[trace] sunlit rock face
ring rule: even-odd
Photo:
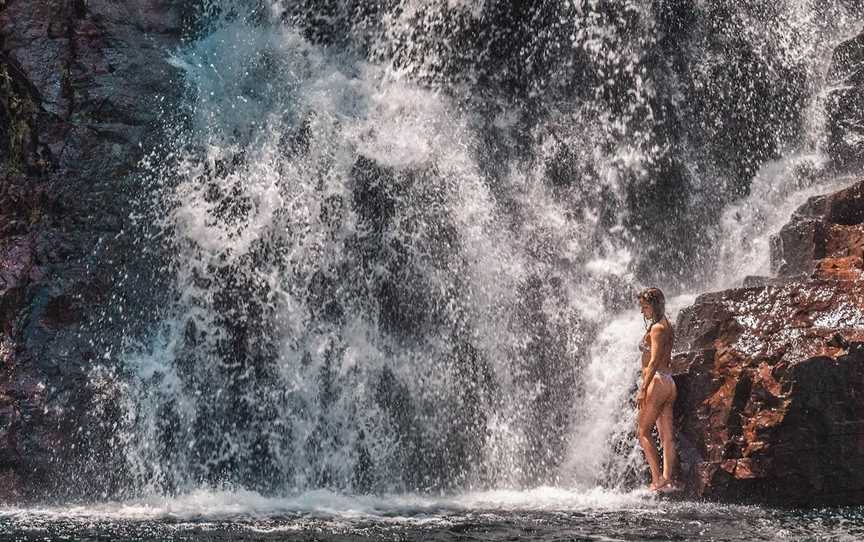
[[[857,280],[861,278],[862,268],[862,252],[864,248],[864,185],[858,183],[847,189],[834,194],[812,198],[793,215],[792,219],[772,240],[772,265],[779,277],[787,278],[802,274],[813,273],[813,278],[845,280]]]
[[[699,496],[727,500],[810,505],[864,503],[864,377],[864,280],[861,263],[864,243],[864,182],[859,182],[846,190],[809,200],[775,239],[772,259],[780,277],[773,279],[750,278],[761,285],[703,295],[679,315],[676,364],[687,373],[680,378],[682,393],[677,407],[685,472],[692,491]]]
[[[166,0],[120,3],[103,0],[8,0],[0,3],[0,322],[0,498],[5,500],[50,495],[60,498],[67,491],[97,495],[109,490],[119,474],[112,463],[113,452],[108,442],[96,438],[111,421],[92,374],[95,355],[119,339],[114,329],[97,321],[114,293],[117,259],[127,251],[121,233],[128,230],[129,201],[135,187],[125,179],[140,157],[139,144],[149,144],[153,123],[176,90],[176,70],[164,63],[165,50],[179,45],[183,2]]]

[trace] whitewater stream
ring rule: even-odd
[[[831,50],[860,27],[859,13],[843,1],[695,2],[690,22],[645,0],[537,2],[531,9],[484,1],[301,2],[213,0],[202,3],[200,28],[184,49],[165,52],[185,76],[184,102],[166,116],[166,140],[141,163],[136,236],[160,253],[152,263],[163,281],[146,292],[154,310],[92,376],[118,417],[110,438],[127,485],[115,495],[78,503],[0,509],[0,535],[16,540],[79,539],[104,540],[515,540],[746,540],[861,539],[864,535],[864,510],[802,511],[659,500],[645,491],[644,461],[634,437],[638,342],[644,327],[634,293],[651,284],[666,290],[672,317],[702,292],[736,286],[748,275],[769,275],[768,240],[807,198],[843,184],[825,172],[823,101]]]

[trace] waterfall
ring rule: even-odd
[[[747,276],[771,276],[769,238],[781,229],[795,210],[810,197],[840,189],[846,178],[835,178],[824,150],[824,99],[828,90],[826,79],[833,44],[849,37],[857,30],[859,19],[849,16],[839,5],[815,6],[810,3],[778,3],[779,14],[766,28],[751,21],[741,27],[762,54],[780,55],[784,62],[798,63],[807,75],[807,96],[798,134],[793,142],[784,147],[782,155],[761,165],[750,182],[747,195],[726,205],[715,226],[712,247],[718,255],[711,264],[713,268],[667,301],[667,308],[673,322],[679,310],[696,300],[693,292],[710,291],[739,287]],[[614,315],[598,334],[591,347],[582,383],[586,390],[584,398],[574,408],[573,442],[565,466],[568,481],[588,487],[598,484],[619,488],[630,483],[644,460],[635,437],[636,414],[631,399],[637,385],[638,372],[636,340],[644,333],[640,315],[636,309]],[[776,39],[780,49],[770,48],[770,39]],[[822,31],[835,37],[827,41]],[[798,36],[802,41],[794,41],[789,36]]]
[[[169,282],[153,324],[142,337],[130,337],[123,357],[122,416],[115,436],[136,489],[160,492],[235,485],[271,493],[321,488],[350,492],[395,492],[534,487],[541,484],[620,485],[640,457],[625,441],[633,426],[628,394],[638,366],[634,349],[640,330],[632,299],[640,284],[654,280],[682,296],[715,276],[705,270],[717,254],[704,244],[723,238],[735,214],[721,214],[759,166],[788,148],[800,147],[797,87],[786,89],[783,70],[770,74],[780,113],[763,111],[779,128],[775,139],[756,141],[769,156],[748,155],[731,165],[725,162],[731,142],[687,124],[690,115],[705,119],[729,109],[736,97],[683,86],[670,47],[696,56],[708,79],[718,63],[705,27],[697,24],[684,45],[669,43],[670,32],[686,18],[643,1],[547,3],[530,9],[491,2],[386,2],[375,4],[213,0],[204,4],[201,35],[171,59],[185,73],[188,97],[169,141],[147,161],[144,228],[159,244]],[[774,4],[774,24],[791,23],[804,45],[788,45],[776,67],[800,75],[801,91],[813,96],[825,50],[814,45],[826,23],[793,2]],[[730,23],[748,23],[741,38],[755,57],[772,44],[753,20],[758,14],[729,2]],[[768,228],[739,226],[737,230],[765,238]],[[684,102],[687,91],[703,98],[700,108]]]

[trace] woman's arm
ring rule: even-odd
[[[661,350],[662,340],[662,334],[665,330],[665,326],[661,324],[656,324],[650,329],[651,347],[650,360],[643,374],[643,381],[637,396],[637,407],[642,408],[647,392],[648,386],[656,373],[658,362],[662,354]]]

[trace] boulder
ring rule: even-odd
[[[858,182],[846,189],[835,193],[811,198],[794,213],[791,219],[771,241],[771,255],[772,271],[780,278],[784,279],[814,273],[821,278],[847,278],[853,280],[860,278],[861,260],[864,255],[864,183]]]
[[[679,370],[680,395],[676,407],[683,470],[691,493],[699,497],[728,501],[810,506],[864,503],[864,258],[864,180],[840,192],[811,199],[797,211],[772,243],[772,264],[778,275],[771,279],[750,282],[751,286],[702,295],[678,316],[674,362]]]

